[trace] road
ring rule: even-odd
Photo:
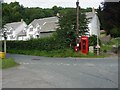
[[[3,70],[2,73],[2,84],[3,88],[118,88],[118,59],[117,57],[101,58],[103,59],[98,58],[98,59],[73,58],[54,58],[35,56],[23,55],[11,54],[7,54],[7,57],[12,58],[14,58],[16,62],[18,62],[20,65],[16,67],[8,69]]]

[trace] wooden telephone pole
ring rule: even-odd
[[[77,17],[76,28],[76,32],[77,36],[76,41],[77,46],[79,47],[79,11],[80,13],[79,8],[79,0],[77,0],[76,4],[77,12]]]

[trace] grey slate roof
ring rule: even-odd
[[[11,26],[15,31],[22,23],[23,25],[23,21],[19,22],[7,23],[7,24],[3,26],[9,30]],[[23,29],[22,31],[21,31],[16,35],[19,36],[26,36],[26,31],[25,33]],[[7,34],[12,34],[12,32],[7,32]]]
[[[54,22],[47,22],[49,23],[45,23],[45,26],[44,24],[40,30],[40,32],[45,32],[56,31],[56,29],[58,26],[58,24]]]
[[[38,32],[47,32],[56,31],[56,29],[58,26],[58,21],[59,21],[58,17],[50,17],[46,18],[38,19],[33,20],[30,24],[31,25],[34,27],[36,27],[38,23],[40,25],[41,29],[38,29],[37,33]]]
[[[33,27],[36,27],[37,24],[42,25],[43,25],[44,21],[40,19],[36,19],[32,21],[31,24]]]
[[[18,36],[26,36],[26,32],[22,30],[19,34],[18,32]]]
[[[16,28],[22,24],[22,22],[12,22],[14,23],[9,23],[4,26],[7,28],[12,27],[14,29],[18,29]]]
[[[46,21],[46,23],[53,22],[58,22],[58,18],[56,17],[50,17],[46,18],[38,19],[33,20],[30,24],[34,26],[32,27],[36,27],[36,26],[38,23],[41,27]]]

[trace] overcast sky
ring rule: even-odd
[[[3,1],[9,3],[12,2],[16,1],[21,3],[19,4],[21,4],[25,7],[37,7],[46,8],[50,8],[54,6],[55,5],[65,7],[76,7],[76,1],[78,0],[5,0]],[[91,7],[98,8],[98,7],[102,1],[105,1],[103,0],[79,0],[80,4],[81,7],[84,8]]]

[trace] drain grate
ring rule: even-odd
[[[33,58],[35,59],[31,59],[34,60],[39,60],[41,59]]]

